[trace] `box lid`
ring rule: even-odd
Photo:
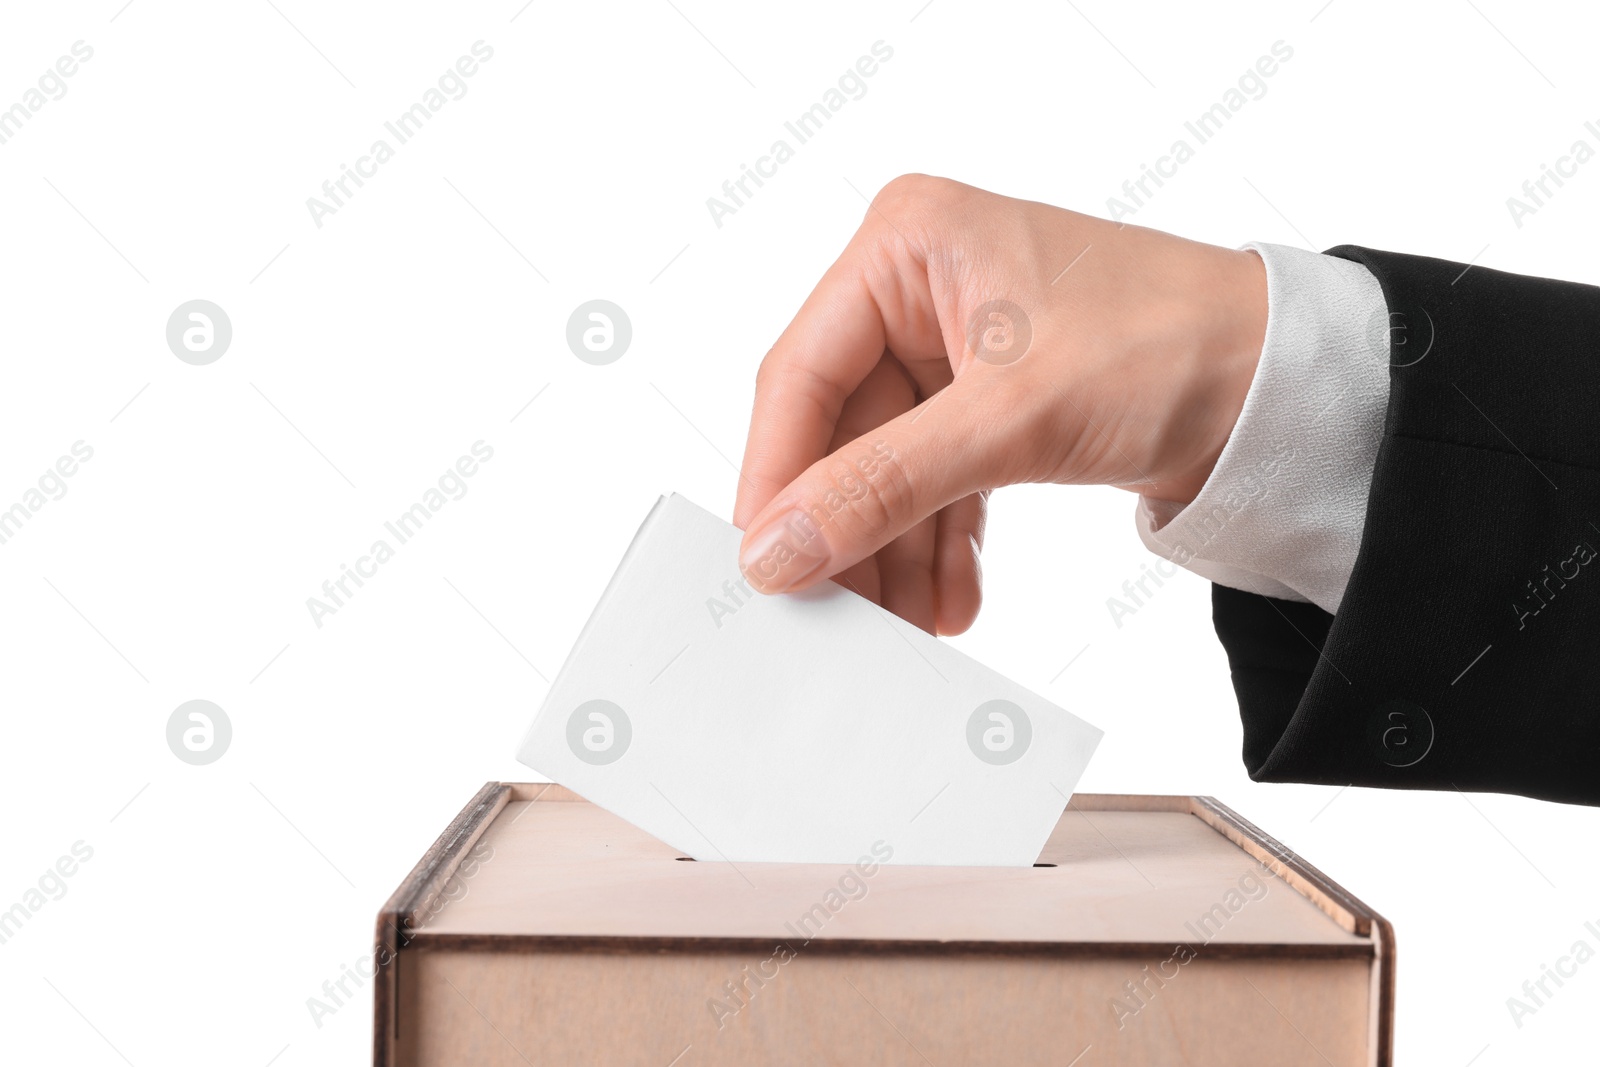
[[[418,945],[690,949],[710,943],[771,948],[776,941],[802,942],[815,951],[1025,952],[1051,955],[1205,948],[1207,956],[1373,957],[1389,929],[1382,919],[1275,841],[1209,798],[1077,795],[1064,811],[1035,869],[916,867],[882,864],[887,842],[864,842],[858,865],[761,864],[687,861],[674,849],[559,786],[489,783],[463,812],[386,906],[378,927],[397,948]]]

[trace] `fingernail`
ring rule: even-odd
[[[795,508],[768,522],[747,540],[740,556],[740,567],[752,586],[762,593],[777,593],[785,591],[827,564],[829,557],[828,546],[817,525],[806,512]]]

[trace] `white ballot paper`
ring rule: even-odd
[[[751,591],[737,564],[741,531],[675,494],[658,502],[643,524],[551,688],[517,755],[522,762],[699,861],[854,863],[866,854],[895,864],[1029,866],[1036,860],[1102,735],[1101,731],[833,581],[800,593],[767,596]]]

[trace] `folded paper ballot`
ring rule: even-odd
[[[552,686],[517,754],[520,761],[700,861],[854,863],[865,855],[896,864],[1029,866],[1035,861],[1101,737],[1101,731],[836,583],[773,597],[752,592],[737,566],[741,531],[677,495],[659,500],[642,526]]]

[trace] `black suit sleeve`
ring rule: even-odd
[[[1475,266],[1346,246],[1327,253],[1366,265],[1381,285],[1390,312],[1391,390],[1358,556],[1338,613],[1222,587],[1213,589],[1214,624],[1229,658],[1244,728],[1244,760],[1253,780],[1503,792],[1565,802],[1600,804],[1600,380],[1600,289],[1588,285],[1513,275]]]

